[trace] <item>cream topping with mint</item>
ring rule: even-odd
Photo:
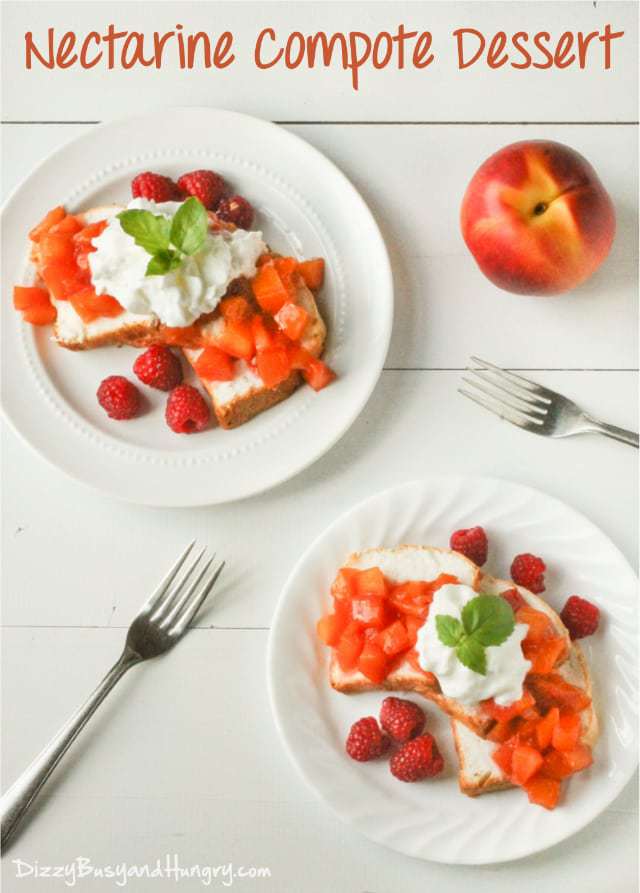
[[[497,596],[480,595],[468,586],[460,584],[447,584],[436,591],[427,619],[418,632],[416,648],[420,665],[424,670],[435,674],[444,695],[468,705],[473,705],[487,698],[494,698],[497,705],[506,706],[522,697],[524,679],[531,666],[522,653],[521,645],[528,632],[528,625],[515,623],[512,610],[506,601]]]
[[[89,255],[91,280],[97,294],[111,294],[125,308],[135,314],[155,314],[166,326],[181,327],[190,325],[203,314],[214,310],[233,280],[241,276],[250,278],[256,274],[256,261],[267,249],[260,232],[239,229],[212,233],[207,226],[205,209],[195,200],[159,203],[137,198],[130,202],[125,213],[110,218],[107,228],[91,242],[96,250]],[[131,211],[149,213],[129,215]]]

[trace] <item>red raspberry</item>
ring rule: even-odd
[[[363,762],[371,760],[380,756],[388,749],[390,742],[388,738],[381,730],[376,719],[372,717],[365,717],[353,724],[346,741],[346,752],[352,759]]]
[[[390,761],[390,772],[401,781],[412,782],[437,775],[444,768],[444,762],[433,737],[430,733],[426,733],[406,743],[393,755]]]
[[[599,608],[590,602],[574,594],[567,601],[560,615],[561,619],[568,630],[572,640],[583,638],[592,634],[597,630],[600,616]]]
[[[178,185],[182,191],[188,195],[195,196],[208,210],[214,210],[224,194],[225,183],[221,176],[210,170],[197,170],[182,175],[178,181]]]
[[[455,551],[460,553],[472,561],[478,566],[482,566],[487,561],[488,543],[486,533],[482,527],[477,526],[472,528],[455,531],[451,536],[450,541],[450,548]]]
[[[166,406],[165,417],[168,425],[174,432],[188,434],[201,431],[207,427],[209,420],[209,410],[206,402],[198,390],[190,385],[182,384],[173,389],[169,395]]]
[[[137,175],[133,180],[131,184],[131,191],[134,198],[141,197],[158,203],[180,199],[180,192],[176,184],[170,178],[156,173],[148,172],[144,172]]]
[[[425,725],[425,716],[423,710],[416,704],[411,701],[394,697],[388,697],[383,700],[380,713],[380,723],[383,729],[397,742],[406,742],[420,733]]]
[[[105,410],[110,418],[118,420],[126,420],[135,417],[138,413],[140,402],[140,395],[135,385],[123,376],[109,376],[102,381],[97,391],[97,398],[99,403]]]
[[[182,368],[178,357],[165,346],[152,346],[138,357],[134,363],[133,370],[136,375],[144,384],[162,391],[169,391],[182,381]]]
[[[237,195],[221,200],[216,211],[217,216],[222,220],[232,223],[238,227],[244,229],[250,229],[254,216],[254,208],[244,197]]]
[[[514,587],[501,593],[502,598],[506,600],[510,605],[515,614],[521,607],[525,606],[526,602],[520,594],[518,590]]]
[[[534,593],[540,593],[545,590],[544,579],[544,573],[546,569],[546,565],[542,559],[530,553],[524,553],[516,556],[513,561],[511,567],[511,577],[514,582]]]

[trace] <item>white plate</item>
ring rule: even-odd
[[[302,140],[273,124],[227,111],[195,108],[168,110],[98,126],[50,157],[12,194],[3,211],[2,336],[2,406],[15,429],[45,458],[80,480],[128,501],[168,506],[222,503],[263,491],[293,476],[325,453],[351,425],[368,398],[382,370],[391,331],[393,300],[390,266],[382,237],[366,205],[348,180],[328,160]],[[173,176],[197,168],[212,168],[221,173],[236,191],[246,195],[258,210],[256,224],[274,250],[302,257],[324,256],[328,276],[319,301],[329,329],[326,357],[339,379],[320,394],[305,386],[283,403],[234,431],[214,429],[193,436],[176,436],[163,421],[164,395],[144,388],[150,410],[132,422],[110,421],[94,397],[99,381],[111,373],[132,376],[131,368],[138,351],[109,348],[79,354],[63,350],[49,342],[50,329],[38,330],[24,324],[11,305],[12,285],[29,280],[27,233],[49,208],[62,203],[72,210],[129,199],[131,178],[147,168]]]
[[[557,500],[525,487],[490,478],[434,477],[390,489],[365,501],[336,521],[308,550],[294,569],[281,596],[271,632],[268,660],[270,693],[276,722],[291,758],[312,788],[347,822],[373,840],[411,856],[445,863],[481,864],[513,860],[547,848],[580,830],[610,804],[632,775],[637,764],[636,653],[637,579],[621,553],[592,523]],[[416,543],[447,547],[451,531],[477,524],[485,526],[491,544],[487,569],[498,576],[508,576],[513,555],[526,551],[541,555],[548,564],[546,599],[559,610],[569,595],[578,593],[599,603],[604,616],[598,634],[581,642],[592,670],[596,705],[602,728],[593,767],[570,780],[561,806],[550,812],[528,803],[525,793],[516,789],[471,799],[458,792],[456,766],[448,721],[431,705],[427,705],[428,725],[442,747],[446,767],[442,777],[408,785],[392,777],[386,761],[358,764],[344,754],[344,741],[350,725],[359,717],[378,714],[383,695],[375,692],[350,697],[333,691],[328,684],[328,650],[316,642],[314,623],[329,605],[329,587],[337,569],[350,553],[367,547]]]

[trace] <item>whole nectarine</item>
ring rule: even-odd
[[[507,146],[489,157],[475,173],[466,190],[461,207],[461,226],[464,239],[483,273],[497,286],[511,292],[532,295],[551,295],[565,292],[585,281],[601,264],[609,252],[615,233],[615,214],[612,202],[593,168],[583,156],[566,145],[549,141],[522,141]]]

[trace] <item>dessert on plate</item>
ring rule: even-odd
[[[325,277],[323,259],[302,260],[277,255],[265,244],[260,231],[252,229],[253,209],[243,196],[228,196],[225,182],[212,171],[193,171],[174,182],[164,176],[146,172],[132,180],[132,199],[126,207],[114,204],[71,213],[61,206],[52,209],[29,234],[35,277],[34,285],[14,287],[14,304],[29,324],[53,326],[53,338],[61,347],[76,351],[123,345],[151,349],[151,354],[133,368],[141,382],[165,391],[180,383],[163,371],[174,366],[173,352],[180,351],[189,363],[210,400],[218,425],[233,429],[291,395],[305,381],[319,391],[336,376],[321,359],[327,330],[315,299]],[[114,413],[100,400],[112,418],[131,418],[133,384],[121,376],[109,383]],[[200,392],[192,388],[180,405],[193,404],[195,416],[173,429],[188,432],[203,428],[194,418],[205,403]],[[140,376],[139,367],[160,369],[158,376]]]
[[[332,608],[317,624],[318,638],[330,647],[329,680],[335,690],[346,694],[376,690],[409,692],[430,700],[449,716],[459,765],[458,778],[461,791],[470,797],[514,786],[523,787],[530,801],[552,810],[560,800],[563,781],[592,764],[592,748],[598,736],[598,721],[593,704],[589,668],[576,639],[596,631],[599,609],[585,600],[572,595],[560,616],[539,594],[544,588],[544,562],[531,554],[516,557],[512,566],[513,580],[500,580],[482,571],[486,555],[486,537],[481,527],[461,532],[460,550],[408,545],[392,548],[374,548],[352,555],[340,569],[331,588]],[[394,709],[412,712],[406,701],[399,701]],[[412,754],[413,767],[419,767],[420,754]],[[430,753],[438,753],[436,742],[430,742]],[[436,772],[424,770],[423,778]]]

